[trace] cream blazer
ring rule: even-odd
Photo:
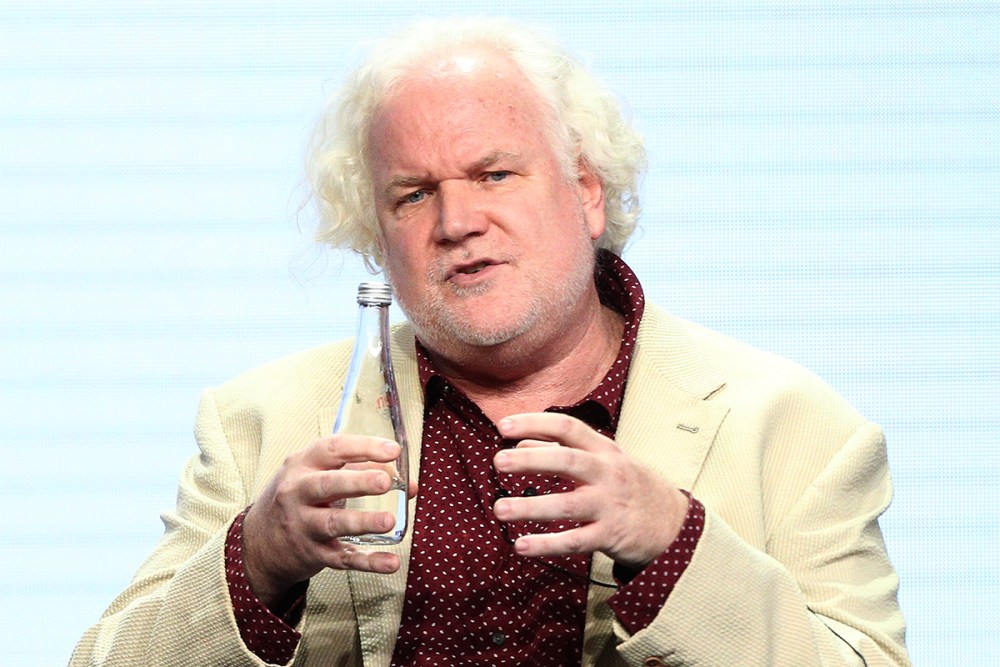
[[[897,578],[887,556],[877,519],[890,503],[891,487],[882,434],[816,377],[790,362],[676,318],[647,303],[626,390],[616,442],[632,456],[700,499],[707,508],[706,527],[688,568],[651,626],[629,636],[605,603],[610,590],[590,588],[583,663],[589,665],[905,665],[904,622],[896,602]],[[343,341],[270,363],[203,394],[195,429],[200,451],[184,468],[175,509],[162,515],[166,533],[129,586],[78,643],[71,665],[262,665],[241,641],[230,604],[223,564],[224,537],[234,516],[254,500],[287,455],[331,431],[350,354],[350,341]],[[327,570],[311,580],[294,665],[388,665],[400,622],[410,540],[395,547],[404,566],[394,576]],[[417,374],[412,331],[406,324],[393,328],[394,359],[410,442],[410,467],[419,474],[423,405]],[[600,553],[593,558],[593,579],[610,581],[612,562]]]

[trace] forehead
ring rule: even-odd
[[[386,161],[397,161],[404,157],[425,159],[445,157],[457,158],[459,153],[503,150],[514,152],[518,144],[534,144],[545,139],[552,116],[539,94],[517,67],[505,57],[483,52],[463,52],[441,57],[406,76],[374,113],[369,140],[369,156],[375,168]]]

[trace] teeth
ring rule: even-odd
[[[484,262],[477,264],[463,269],[459,272],[466,274],[473,274],[477,273],[488,265]]]

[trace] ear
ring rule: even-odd
[[[586,159],[581,156],[578,160],[577,169],[578,176],[577,187],[586,222],[592,240],[596,240],[603,234],[605,226],[604,186],[602,181]]]

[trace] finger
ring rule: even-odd
[[[337,434],[318,439],[302,452],[303,464],[316,469],[338,469],[350,463],[375,462],[391,462],[399,457],[401,449],[397,443],[382,438],[349,434]]]
[[[565,531],[554,533],[533,534],[520,537],[515,541],[514,548],[517,554],[528,557],[555,556],[584,553],[592,553],[600,549],[600,529],[592,523]]]
[[[530,447],[524,449],[500,450],[494,457],[494,465],[498,471],[503,473],[552,474],[568,479],[588,483],[594,482],[602,475],[604,468],[597,457],[592,453],[566,447]]]
[[[305,507],[302,512],[303,531],[312,541],[326,544],[343,536],[385,533],[393,528],[395,519],[391,513],[380,511],[367,511],[338,508]]]
[[[517,444],[515,448],[520,448],[522,449],[527,448],[550,447],[555,447],[560,446],[558,442],[550,441],[545,441],[530,439],[522,439]]]
[[[396,554],[380,551],[373,551],[365,549],[356,549],[349,545],[337,545],[342,548],[332,547],[326,562],[327,566],[335,569],[350,570],[388,574],[397,571],[400,566],[400,559]]]
[[[565,446],[595,452],[599,452],[617,448],[614,442],[574,417],[559,413],[522,413],[506,417],[498,423],[498,429],[505,438],[514,439],[532,439],[542,441],[553,441]]]
[[[340,470],[320,470],[309,473],[302,478],[298,495],[301,502],[308,505],[327,505],[336,499],[386,493],[391,487],[391,477],[386,471],[379,469],[342,469]]]
[[[594,521],[599,515],[599,508],[592,493],[588,493],[586,487],[570,492],[558,493],[526,498],[503,498],[496,501],[493,506],[494,515],[501,521],[534,521],[538,522],[561,521],[586,522]]]
[[[396,461],[384,462],[364,461],[366,462],[358,462],[348,463],[343,466],[342,470],[352,470],[356,471],[373,470],[383,471],[392,478],[396,478],[400,475]]]

